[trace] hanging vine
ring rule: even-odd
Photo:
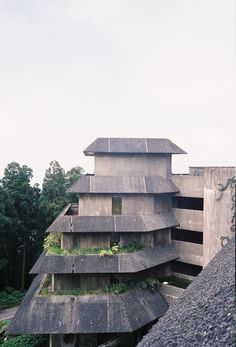
[[[231,224],[230,231],[234,233],[236,229],[235,219],[236,215],[236,204],[235,206],[236,200],[236,180],[234,175],[233,177],[228,179],[225,185],[219,183],[217,188],[220,193],[216,200],[218,200],[221,198],[225,190],[229,187],[233,189],[233,192],[231,198],[231,202],[232,202],[231,206],[232,216],[231,220]],[[221,240],[221,245],[222,247],[226,245],[227,241],[229,241],[229,237],[227,236],[223,236],[219,239]]]

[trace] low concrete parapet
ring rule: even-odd
[[[203,266],[203,247],[202,245],[188,242],[172,240],[172,245],[175,246],[176,251],[179,258],[176,260],[183,262],[200,266]]]

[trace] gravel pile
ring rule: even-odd
[[[176,303],[167,312],[142,340],[137,347],[175,347],[179,346],[184,347],[200,347],[204,346],[215,347],[228,347],[235,346],[234,324],[235,316],[235,240],[234,238],[227,243],[202,272],[198,276]]]

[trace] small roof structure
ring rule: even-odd
[[[142,340],[137,347],[154,347],[152,346],[165,347],[188,346],[195,347],[203,346],[210,347],[223,347],[235,347],[235,323],[234,319],[235,315],[235,238],[233,237],[219,252],[201,273],[197,277],[178,300],[158,322],[146,336]]]
[[[167,180],[160,176],[81,176],[68,190],[69,193],[93,193],[98,194],[102,193],[123,194],[153,194],[176,193],[180,190],[173,184],[171,180]]]
[[[168,139],[164,138],[98,138],[93,142],[84,150],[84,154],[88,156],[93,156],[97,154],[119,154],[117,153],[124,154],[186,154],[186,152],[184,151]]]

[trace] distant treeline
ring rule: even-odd
[[[76,201],[74,196],[66,193],[67,188],[77,180],[83,172],[82,168],[78,166],[73,168],[67,172],[61,167],[57,161],[52,161],[45,174],[42,189],[40,189],[38,183],[32,186],[30,182],[33,176],[33,170],[25,165],[21,166],[15,162],[10,163],[4,171],[4,176],[0,181],[0,290],[9,287],[25,289],[31,284],[32,277],[27,274],[41,252],[46,229],[52,222],[58,214],[68,203]]]

